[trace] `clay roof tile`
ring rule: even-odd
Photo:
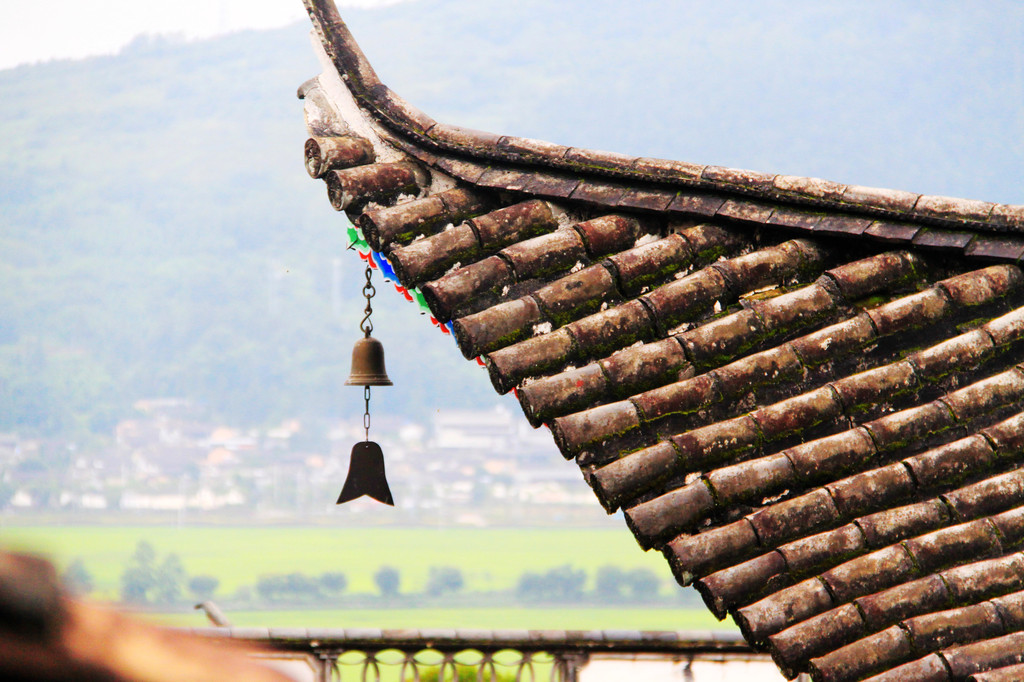
[[[694,583],[717,616],[732,610],[744,636],[757,647],[768,647],[787,674],[815,671],[820,679],[948,679],[1021,663],[1019,635],[999,636],[999,627],[1024,628],[1024,577],[1019,549],[1024,542],[1024,474],[1019,467],[1024,451],[1024,274],[1024,207],[583,149],[462,128],[432,119],[381,84],[329,0],[306,0],[333,81],[348,89],[351,101],[329,104],[347,120],[311,116],[304,153],[308,172],[328,183],[330,201],[355,222],[377,262],[392,266],[407,296],[426,303],[436,322],[449,326],[465,357],[482,357],[497,391],[516,390],[530,424],[548,423],[563,457],[574,460],[606,510],[622,509],[641,546],[661,549],[680,584]],[[332,99],[326,88],[306,95]]]

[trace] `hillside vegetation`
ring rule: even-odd
[[[0,73],[0,193],[4,226],[0,240],[0,429],[51,434],[80,430],[107,432],[137,398],[152,396],[187,396],[208,405],[218,417],[237,424],[256,424],[293,415],[324,416],[355,411],[362,392],[343,388],[362,307],[360,260],[345,250],[345,217],[329,208],[322,185],[305,176],[300,157],[305,135],[296,85],[318,71],[302,27],[188,45],[142,39],[119,56],[22,68]],[[494,399],[479,370],[461,360],[449,341],[392,291],[380,286],[375,324],[389,350],[388,367],[402,394],[389,405],[395,391],[380,391],[374,401],[381,411],[422,417],[441,390],[457,405]],[[331,301],[334,260],[341,269],[340,301]]]
[[[305,24],[193,43],[142,37],[117,56],[21,67],[0,74],[0,429],[33,434],[106,433],[141,397],[178,396],[196,399],[224,421],[255,425],[288,416],[324,417],[359,413],[359,392],[342,387],[358,322],[359,260],[344,248],[345,218],[330,210],[321,184],[305,177],[300,160],[304,132],[295,87],[318,71]],[[1022,7],[997,1],[978,7],[943,2],[901,7],[810,2],[722,4],[503,2],[410,2],[376,10],[345,11],[346,18],[385,82],[441,121],[585,146],[1009,202],[1024,201],[1019,186],[1024,149]],[[376,393],[376,412],[421,418],[437,406],[482,406],[497,401],[479,368],[462,360],[450,341],[382,286],[375,320],[396,388]],[[341,297],[332,301],[333,268],[342,271]]]

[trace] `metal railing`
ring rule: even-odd
[[[291,665],[288,671],[297,678],[317,682],[444,682],[579,682],[583,668],[600,660],[619,659],[676,664],[672,679],[700,681],[727,679],[720,674],[712,675],[698,671],[724,666],[757,663],[764,677],[742,673],[743,680],[781,679],[767,655],[753,651],[735,632],[699,631],[640,632],[636,631],[438,630],[195,628],[191,632],[210,637],[221,637],[260,646],[260,656],[277,665]]]

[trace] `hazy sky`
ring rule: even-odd
[[[301,0],[174,0],[162,2],[131,0],[49,0],[45,2],[26,0],[3,0],[0,4],[0,69],[46,60],[115,53],[139,34],[178,34],[188,39],[209,37],[238,30],[275,28],[306,17]],[[402,0],[335,0],[338,7],[394,4]]]
[[[583,146],[800,175],[817,175],[839,181],[1016,203],[1021,201],[1020,168],[1024,153],[1024,5],[1018,0],[988,0],[971,4],[947,0],[756,0],[488,0],[419,2],[414,0],[335,0],[383,81],[439,121]],[[116,53],[140,34],[176,34],[186,39],[201,39],[240,30],[277,28],[294,21],[309,26],[301,0],[45,0],[0,0],[0,69],[43,60]],[[503,89],[520,88],[512,99],[481,96],[490,90],[476,86],[496,75],[510,79]],[[348,12],[345,7],[392,4],[409,2],[404,11]]]

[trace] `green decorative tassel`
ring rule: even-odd
[[[431,312],[424,297],[418,288],[416,288],[410,291],[416,304],[418,305],[421,312],[429,315]]]
[[[369,251],[370,248],[361,231],[359,228],[350,224],[346,231],[346,235],[348,240],[348,247],[356,249],[365,252]]]

